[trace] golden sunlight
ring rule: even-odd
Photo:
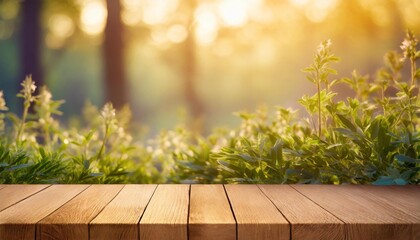
[[[247,6],[246,2],[245,2],[241,0],[223,0],[220,4],[218,9],[219,11],[220,16],[222,20],[225,25],[235,27],[243,25],[247,22],[248,19]]]
[[[142,8],[142,1],[132,0],[123,0],[121,1],[122,7],[122,11],[121,16],[122,20],[126,25],[130,26],[134,26],[142,22],[142,14],[138,13],[141,12]]]
[[[170,17],[171,13],[173,13],[177,8],[179,3],[178,0],[155,1],[153,0],[145,0],[142,14],[143,20],[146,24],[150,25],[154,25],[163,24],[167,22]]]
[[[93,36],[102,33],[105,27],[106,22],[107,12],[105,4],[103,0],[90,0],[84,2],[81,13],[80,17],[81,27],[82,31],[89,35]]]
[[[218,34],[219,27],[217,19],[217,17],[213,12],[210,6],[203,5],[196,10],[195,15],[196,26],[195,27],[196,31],[195,32],[195,36],[199,44],[203,45],[207,45],[213,42],[217,36]]]
[[[58,49],[62,47],[64,45],[66,38],[72,36],[75,30],[75,25],[72,19],[67,15],[59,13],[60,14],[55,14],[50,17],[48,21],[48,32],[45,38],[45,42],[48,47],[54,49]]]
[[[184,41],[187,37],[188,36],[188,32],[185,26],[180,24],[175,24],[169,28],[167,32],[167,39],[173,43],[180,43]]]
[[[53,14],[49,19],[48,24],[48,28],[50,32],[60,38],[65,38],[69,37],[74,33],[75,27],[72,19],[68,16],[64,14]]]
[[[289,0],[293,5],[299,8],[304,10],[306,18],[311,21],[317,23],[323,22],[327,17],[330,12],[337,6],[338,2],[337,0]]]

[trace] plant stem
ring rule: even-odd
[[[321,89],[319,76],[319,72],[318,71],[316,72],[317,84],[318,102],[318,137],[321,137],[322,125],[321,105]]]
[[[44,127],[44,138],[46,145],[46,146],[50,146],[51,138],[50,139],[49,125],[45,126]]]
[[[101,145],[101,147],[97,157],[97,160],[100,160],[103,154],[105,147],[105,145],[107,141],[109,132],[109,127],[107,123],[105,126],[105,135]]]
[[[381,103],[383,110],[383,115],[386,116],[386,108],[384,100],[385,96],[385,88],[386,87],[382,86],[381,91]]]
[[[416,84],[415,79],[416,67],[416,63],[414,59],[410,59],[411,61],[411,86],[415,86]]]
[[[27,116],[30,105],[31,104],[27,102],[26,101],[24,105],[24,109],[23,111],[21,123],[20,123],[16,137],[16,144],[18,145],[20,143],[20,139],[23,131]]]
[[[410,89],[408,93],[409,104],[408,108],[409,112],[409,118],[412,128],[413,132],[417,131],[416,130],[416,127],[413,120],[412,102],[411,98],[412,96],[412,90],[414,89]],[[410,59],[411,61],[411,85],[412,87],[416,85],[415,79],[416,67],[415,59]]]

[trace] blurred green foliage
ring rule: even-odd
[[[307,110],[307,117],[303,117],[295,110],[278,107],[272,112],[262,108],[253,113],[238,113],[243,123],[236,129],[216,129],[208,137],[198,136],[181,126],[171,131],[163,131],[151,140],[135,139],[130,132],[134,132],[130,119],[131,114],[128,107],[116,113],[111,104],[107,104],[100,110],[87,102],[81,118],[76,119],[67,127],[61,126],[55,118],[62,101],[53,100],[50,92],[44,86],[37,97],[33,95],[36,87],[29,76],[22,84],[22,91],[17,95],[24,99],[24,111],[22,117],[9,112],[1,92],[0,97],[0,127],[6,119],[6,127],[0,129],[0,183],[162,183],[166,182],[181,183],[279,183],[380,184],[420,184],[420,112],[419,87],[420,71],[415,67],[420,54],[417,48],[418,41],[413,33],[408,32],[401,46],[402,52],[389,52],[384,59],[384,65],[372,79],[355,71],[350,78],[330,79],[336,72],[330,65],[339,60],[331,52],[329,41],[322,42],[315,55],[314,63],[305,69],[311,82],[319,89],[313,96],[303,96],[299,101]],[[337,102],[334,98],[338,95],[330,87],[335,84],[346,84],[354,90],[354,96]],[[407,64],[410,69],[410,77],[404,77],[401,71]],[[29,110],[34,105],[34,112]]]

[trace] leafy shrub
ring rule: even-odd
[[[34,95],[36,87],[29,75],[23,82],[21,91],[17,96],[23,98],[23,112],[21,117],[9,112],[0,91],[0,183],[214,183],[286,183],[419,184],[420,168],[419,98],[418,83],[420,72],[416,65],[420,52],[416,49],[418,42],[413,33],[408,32],[401,46],[402,53],[392,51],[385,55],[383,68],[373,77],[354,71],[349,78],[331,79],[337,72],[330,66],[340,60],[331,53],[331,41],[323,41],[315,53],[314,63],[304,70],[309,81],[315,85],[317,92],[312,96],[303,96],[298,102],[307,110],[307,117],[301,117],[295,110],[278,107],[272,112],[262,108],[253,113],[238,113],[243,123],[236,129],[216,129],[209,137],[198,136],[181,127],[171,131],[163,131],[153,139],[145,141],[140,138],[135,140],[131,134],[130,111],[127,107],[118,112],[108,103],[100,110],[89,103],[84,107],[83,118],[73,120],[67,127],[61,126],[54,116],[61,114],[59,108],[63,101],[52,100],[52,96],[46,87],[42,87],[38,95]],[[335,101],[337,94],[333,89],[336,84],[344,84],[354,90],[354,96],[342,101]],[[404,77],[402,70],[407,61],[410,69],[410,77]],[[10,124],[5,124],[5,120],[10,120]]]

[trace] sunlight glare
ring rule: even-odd
[[[85,3],[82,9],[80,18],[81,22],[81,27],[82,31],[89,35],[97,35],[103,32],[106,23],[107,13],[106,7],[104,2],[100,0],[92,0]]]
[[[184,41],[187,37],[188,36],[188,32],[184,25],[179,24],[175,24],[168,29],[167,34],[167,38],[173,43],[180,43]]]
[[[325,20],[330,12],[331,11],[335,8],[337,4],[337,0],[311,0],[306,6],[305,15],[308,19],[309,20],[316,23],[319,23]]]
[[[290,0],[290,2],[294,5],[298,7],[302,7],[308,4],[310,0]]]
[[[143,20],[146,24],[150,25],[154,25],[163,24],[167,22],[170,17],[170,16],[177,8],[179,3],[178,0],[167,0],[163,1],[163,0],[158,1],[152,0],[145,0],[145,3],[143,9]]]
[[[222,1],[219,6],[219,13],[224,24],[228,26],[236,27],[244,25],[248,20],[247,5],[246,3],[250,1],[236,0],[222,0]]]
[[[135,26],[139,24],[142,20],[142,15],[138,13],[140,13],[142,9],[142,3],[144,2],[137,0],[122,0],[121,2],[122,8],[122,12],[121,16],[123,23],[129,26]]]
[[[75,28],[74,24],[71,18],[68,16],[64,14],[55,14],[50,17],[50,18],[48,22],[48,27],[51,33],[60,38],[67,38],[71,36],[74,32]]]
[[[196,28],[195,35],[195,36],[199,44],[205,45],[209,44],[213,42],[217,36],[219,27],[218,24],[217,18],[213,12],[212,13],[210,9],[203,8],[199,8],[195,13]]]

